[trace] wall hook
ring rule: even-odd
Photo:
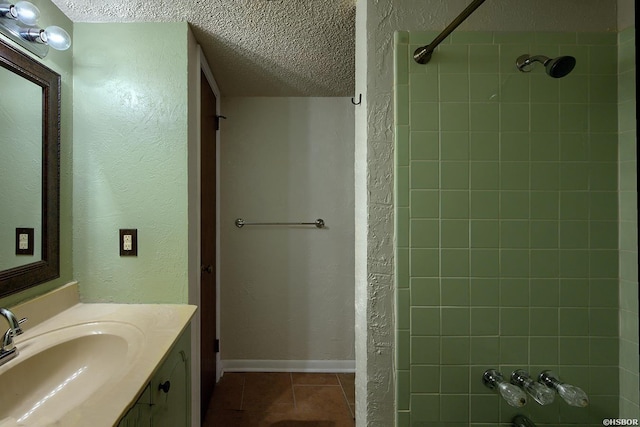
[[[359,94],[358,102],[356,103],[353,97],[351,99],[352,104],[355,105],[360,105],[362,101],[362,94]]]
[[[220,129],[220,119],[227,119],[227,117],[223,115],[216,115],[215,118],[215,129],[216,131]]]

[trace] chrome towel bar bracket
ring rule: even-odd
[[[241,228],[246,225],[251,226],[257,225],[258,226],[284,226],[293,225],[297,226],[304,225],[312,225],[318,228],[325,228],[325,223],[323,219],[318,219],[313,222],[247,222],[241,218],[236,218],[235,223],[236,227]]]

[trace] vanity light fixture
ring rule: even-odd
[[[0,32],[7,37],[38,56],[43,58],[47,55],[49,47],[59,50],[65,50],[69,48],[71,44],[71,39],[69,35],[63,28],[53,25],[43,29],[38,26],[37,22],[40,16],[40,11],[36,6],[27,1],[20,1],[14,4],[4,4],[0,3]]]

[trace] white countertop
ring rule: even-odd
[[[14,340],[19,352],[17,357],[0,367],[0,374],[37,353],[44,346],[54,344],[45,341],[60,340],[68,330],[90,329],[104,324],[114,329],[123,324],[135,341],[135,350],[119,372],[103,386],[85,396],[79,397],[80,403],[69,402],[71,407],[60,419],[36,421],[20,424],[10,419],[0,419],[0,427],[25,425],[32,426],[91,427],[114,426],[134,403],[183,331],[189,323],[196,310],[196,306],[186,305],[158,304],[94,304],[78,303],[29,328]]]

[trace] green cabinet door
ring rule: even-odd
[[[133,406],[121,420],[118,425],[118,427],[152,427],[151,420],[151,411],[152,407],[151,400],[151,389],[149,384]]]
[[[190,331],[188,327],[171,350],[169,354],[153,376],[149,384],[136,403],[119,422],[118,427],[190,427],[191,421],[190,344]]]
[[[190,334],[188,329],[182,335],[165,361],[154,376],[151,382],[151,389],[153,394],[152,427],[165,427],[190,426],[191,393],[190,380]]]

